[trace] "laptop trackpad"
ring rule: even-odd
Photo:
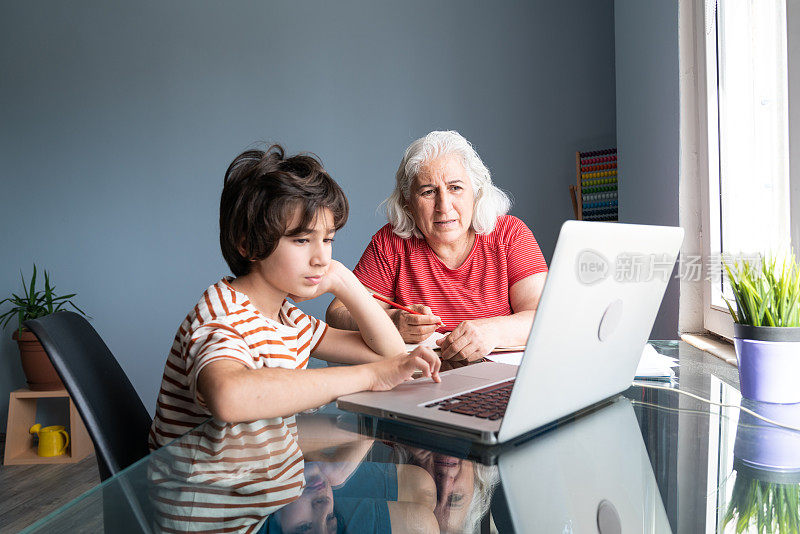
[[[448,396],[457,393],[472,389],[479,388],[486,385],[486,379],[458,374],[446,374],[441,376],[442,380],[439,384],[427,378],[405,382],[395,387],[391,393],[400,397],[424,395],[427,398],[435,398]]]

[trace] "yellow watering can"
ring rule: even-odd
[[[39,424],[35,424],[29,430],[29,434],[37,434],[39,438],[38,449],[38,455],[44,457],[51,457],[63,455],[66,451],[69,441],[69,436],[64,426],[58,425],[43,427]]]

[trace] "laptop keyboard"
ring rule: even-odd
[[[514,382],[514,379],[477,390],[455,396],[425,405],[426,408],[436,408],[440,410],[492,420],[503,418]]]

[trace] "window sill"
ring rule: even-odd
[[[708,334],[688,334],[681,334],[681,339],[687,343],[699,349],[709,353],[717,357],[734,366],[738,366],[736,356],[735,350],[732,344],[715,336]]]

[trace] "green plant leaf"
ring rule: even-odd
[[[11,308],[0,316],[0,327],[5,328],[13,318],[17,318],[19,331],[22,332],[22,324],[26,321],[54,313],[66,305],[70,306],[83,315],[88,317],[86,313],[69,299],[77,295],[75,293],[59,296],[55,292],[55,286],[52,282],[48,271],[44,269],[44,290],[37,290],[36,285],[38,269],[34,262],[33,267],[33,274],[29,283],[25,281],[24,274],[20,271],[24,297],[12,292],[12,297],[1,300],[0,304],[11,303]]]
[[[0,326],[1,324],[4,329],[12,319],[16,317],[16,312],[17,311],[13,310],[6,315],[8,316],[3,316],[2,320],[0,320]]]
[[[33,265],[33,273],[30,284],[30,288],[29,295],[32,295],[34,299],[35,297],[35,292],[34,292],[37,273],[37,269],[35,263]]]
[[[83,310],[73,303],[74,302],[69,301],[69,303],[74,309],[82,314],[88,318],[92,319],[83,311]]]
[[[733,294],[736,307],[726,297],[726,303],[729,312],[738,323],[756,326],[773,326],[777,327],[800,326],[800,267],[797,262],[794,252],[781,256],[780,262],[777,256],[771,255],[765,258],[757,265],[753,262],[739,260],[731,264],[723,261],[724,271]]]
[[[55,302],[62,300],[65,300],[73,297],[77,295],[73,293],[73,294],[66,295],[52,298],[52,301]]]
[[[728,308],[729,312],[733,319],[735,323],[742,323],[742,322],[733,309],[730,302],[727,298],[723,297],[723,299],[725,302]]]
[[[53,313],[53,296],[52,289],[50,285],[49,273],[45,269],[45,297],[47,309],[49,314]]]

